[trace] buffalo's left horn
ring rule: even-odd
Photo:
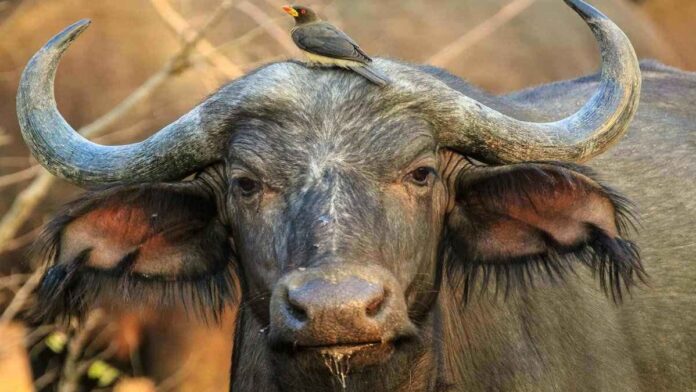
[[[67,48],[91,23],[87,20],[81,20],[68,27],[54,37],[33,56],[22,74],[17,97],[17,111],[22,134],[34,157],[53,174],[79,185],[92,185],[121,182],[147,182],[177,179],[221,158],[223,145],[220,140],[223,124],[212,124],[202,112],[202,106],[197,107],[176,121],[140,143],[118,146],[106,146],[93,143],[81,136],[66,122],[57,109],[54,94],[54,79],[59,61]]]
[[[573,115],[555,122],[541,123],[520,121],[489,108],[461,94],[452,97],[444,111],[448,113],[444,118],[447,123],[442,126],[439,136],[440,142],[444,145],[471,155],[489,163],[507,163],[537,160],[558,160],[583,162],[605,151],[625,133],[638,105],[641,82],[639,64],[632,46],[625,34],[610,20],[597,10],[580,0],[565,0],[583,19],[590,27],[601,48],[602,65],[601,78],[598,89],[589,101]]]

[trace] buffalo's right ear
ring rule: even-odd
[[[450,262],[450,279],[464,283],[465,298],[476,284],[481,284],[485,287],[491,276],[497,287],[503,285],[506,293],[513,283],[524,285],[532,283],[538,277],[561,278],[579,262],[589,266],[598,277],[603,288],[619,301],[623,292],[645,277],[637,247],[625,235],[634,215],[627,199],[596,180],[594,175],[588,168],[558,163],[546,162],[541,163],[524,163],[493,167],[473,167],[461,172],[457,180],[455,206],[449,217],[447,228]]]
[[[181,305],[198,310],[204,315],[216,315],[236,296],[235,263],[226,225],[222,221],[216,203],[217,198],[208,181],[198,178],[190,182],[119,186],[103,190],[90,192],[70,204],[49,224],[36,248],[40,255],[51,263],[39,288],[42,307],[40,316],[49,318],[66,314],[80,314],[95,304],[121,303],[167,306]]]

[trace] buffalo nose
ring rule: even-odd
[[[295,320],[288,320],[296,324],[324,317],[333,317],[357,319],[367,322],[369,318],[377,316],[382,309],[386,298],[387,292],[383,286],[354,277],[350,277],[342,281],[334,283],[320,278],[311,280],[300,286],[287,288],[287,301],[288,317]]]
[[[308,273],[294,273],[281,280],[275,288],[271,302],[271,333],[274,340],[305,346],[346,345],[387,341],[402,334],[412,326],[407,315],[405,300],[398,290],[398,285],[390,274],[380,271],[371,273],[369,277],[343,273],[335,274],[315,271]]]

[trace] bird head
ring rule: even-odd
[[[297,23],[305,23],[313,21],[318,20],[316,13],[308,7],[297,5],[286,5],[282,7],[284,11],[290,15],[295,19]]]

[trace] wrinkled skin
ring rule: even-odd
[[[350,385],[372,385],[368,380],[378,379],[391,372],[397,373],[426,355],[432,321],[432,313],[418,314],[429,308],[439,271],[440,245],[450,194],[447,180],[456,164],[446,168],[447,159],[454,159],[451,153],[438,152],[432,131],[423,119],[402,116],[380,116],[388,109],[352,78],[341,78],[328,94],[348,89],[352,100],[326,99],[328,85],[313,89],[293,90],[291,85],[282,93],[287,96],[302,95],[310,103],[336,102],[307,110],[293,105],[280,111],[285,114],[270,122],[256,119],[254,108],[242,115],[232,138],[226,167],[231,185],[226,204],[233,218],[231,224],[243,270],[247,296],[252,312],[244,315],[245,329],[260,330],[270,323],[269,338],[279,334],[270,319],[269,312],[272,292],[282,277],[300,268],[327,274],[348,270],[358,273],[366,268],[379,267],[402,285],[394,294],[404,296],[413,316],[405,324],[425,323],[424,342],[410,342],[399,350],[388,366],[349,375]],[[278,349],[268,352],[279,375],[288,375],[278,380],[285,390],[305,390],[307,380],[303,373],[318,373],[316,390],[337,388],[336,380],[328,375],[322,357],[310,354],[293,355],[290,350]],[[349,331],[324,331],[323,343],[331,344],[374,339],[358,336],[351,337]],[[249,196],[244,196],[239,183],[244,178],[257,180],[259,189]],[[431,358],[416,375],[429,378],[437,365]],[[420,168],[425,168],[425,180],[417,183],[413,173]],[[240,354],[238,375],[245,373],[245,354]],[[363,111],[352,106],[356,99],[372,109]],[[404,383],[403,376],[390,383]],[[397,387],[384,382],[383,389]],[[241,341],[242,351],[250,343]],[[245,384],[239,390],[252,387]]]

